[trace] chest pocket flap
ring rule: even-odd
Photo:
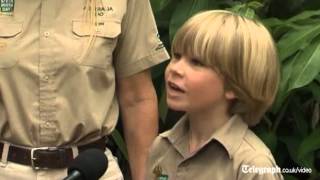
[[[116,37],[120,34],[121,30],[121,26],[120,22],[110,20],[106,20],[104,21],[100,21],[95,24],[97,24],[95,28],[96,36],[111,38],[115,38]],[[74,20],[72,25],[73,27],[73,31],[76,35],[81,36],[89,36],[91,33],[90,24],[89,24],[86,22],[78,20]]]
[[[17,64],[18,60],[18,55],[16,45],[18,41],[19,40],[15,37],[22,32],[22,22],[1,21],[0,22],[0,69],[13,67]]]
[[[14,23],[0,22],[0,37],[13,37],[20,33],[22,30],[22,23]]]

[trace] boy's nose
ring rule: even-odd
[[[170,63],[170,68],[171,72],[175,75],[182,76],[184,75],[184,70],[183,65],[184,67],[183,63],[182,59],[178,61],[173,63]]]

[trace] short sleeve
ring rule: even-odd
[[[127,10],[122,21],[121,28],[121,33],[119,37],[117,46],[114,53],[114,63],[116,74],[119,78],[129,76],[149,68],[166,60],[169,59],[169,56],[159,37],[155,21],[149,0],[128,0],[127,5]]]
[[[280,167],[278,167],[273,159],[273,158],[263,154],[260,154],[249,160],[243,162],[240,167],[238,173],[238,180],[283,180],[283,176],[281,175],[281,171]]]

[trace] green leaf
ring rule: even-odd
[[[316,78],[316,80],[319,84],[320,82],[320,72],[319,74]]]
[[[283,174],[285,180],[300,180],[298,178],[293,176],[289,174]]]
[[[302,29],[303,30],[305,26],[300,26],[290,22],[283,20],[281,20],[277,18],[271,17],[273,18],[264,19],[262,20],[263,24],[272,29],[277,28],[284,28],[284,27],[290,30],[298,30]]]
[[[289,91],[293,89],[302,87],[306,85],[316,78],[320,71],[320,42],[315,42],[305,49],[298,60],[295,61],[295,63],[292,75],[291,74],[290,80]]]
[[[301,144],[298,149],[298,154],[297,154],[298,159],[302,159],[309,154],[314,152],[315,151],[320,149],[320,128],[318,128],[314,130],[309,136],[304,139],[303,140]]]
[[[295,28],[290,26],[284,25],[280,26],[278,26],[272,29],[272,35],[276,42],[277,41],[278,43],[279,39],[280,39],[287,33],[290,31],[294,30]],[[280,54],[279,55],[280,57]]]
[[[277,143],[277,137],[275,133],[271,131],[266,131],[262,132],[258,134],[257,134],[261,139],[267,146],[271,151],[271,152],[275,152],[276,151]]]
[[[320,72],[319,74],[315,79],[320,85]]]
[[[320,34],[320,24],[317,25],[307,26],[302,29],[298,30],[294,30],[290,31],[281,38],[277,45],[278,46],[280,59],[282,61],[284,60],[295,53],[300,49],[303,49],[303,47],[307,46],[314,38]]]
[[[273,28],[277,26],[285,25],[286,23],[286,21],[278,19],[279,18],[274,18],[275,17],[271,18],[265,19],[262,20],[263,24],[269,27],[269,28]]]
[[[279,126],[281,122],[285,120],[287,118],[284,118],[288,108],[290,101],[289,99],[288,101],[286,101],[280,108],[279,106],[279,111],[278,109],[277,114],[275,113],[273,113],[277,115],[276,116],[273,124],[272,125],[272,130],[273,132],[277,132]]]
[[[280,136],[279,139],[282,142],[286,145],[287,149],[292,160],[296,163],[300,165],[302,165],[302,163],[298,160],[297,155],[298,151],[298,147],[299,147],[302,140],[303,139],[299,136],[295,134],[293,134],[289,136]]]
[[[117,129],[115,129],[111,134],[111,135],[115,142],[118,148],[119,148],[126,160],[128,160],[128,155],[126,145],[124,140],[121,135]]]
[[[252,1],[248,3],[248,7],[253,8],[251,9],[257,10],[263,7],[263,4],[260,2],[256,1]]]
[[[169,24],[172,17],[172,15],[177,6],[178,2],[179,1],[170,0],[163,9],[159,8],[154,8],[153,10],[155,17],[157,25],[157,27],[159,30],[159,31],[163,30],[168,31],[169,29]],[[155,1],[159,1],[157,0],[152,0]],[[154,5],[157,6],[161,6],[159,5]]]
[[[202,11],[202,10],[206,10],[208,9],[209,1],[211,0],[184,0],[179,2],[173,14],[171,19],[169,28],[170,40],[172,41],[175,34],[178,29],[186,20],[196,13]]]
[[[297,164],[303,167],[307,167],[315,169],[314,168],[313,166],[314,160],[313,156],[309,154],[302,158],[298,158],[298,150],[302,145],[301,146],[302,139],[301,137],[296,135],[297,134],[293,134],[289,136],[280,136],[279,139],[282,142],[287,146],[287,149],[292,160]]]
[[[254,10],[250,8],[246,8],[244,11],[243,16],[249,18],[250,19],[254,19],[255,17],[255,11]]]
[[[311,18],[311,17],[315,16],[319,16],[320,14],[320,10],[316,10],[314,11],[304,11],[301,13],[287,20],[287,22],[291,22],[304,21]]]
[[[162,10],[167,7],[167,6],[170,2],[172,0],[151,0],[150,2],[154,13],[158,12]]]
[[[284,101],[289,94],[288,88],[290,81],[289,82],[292,72],[293,72],[293,68],[295,61],[299,58],[300,54],[300,52],[298,52],[293,58],[287,61],[283,62],[283,63],[281,66],[281,80],[279,85],[279,89],[274,103],[272,107],[272,112],[274,113],[278,112],[280,108],[281,108]]]
[[[299,162],[300,161],[305,166],[313,169],[314,171],[314,162],[315,158],[314,153],[315,151],[320,150],[320,138],[319,140],[320,134],[320,128],[314,130],[308,137],[303,140],[299,147],[297,156]]]
[[[295,23],[296,25],[300,26],[303,25],[301,26],[309,25],[313,25],[320,24],[320,18],[317,18],[313,19],[308,19],[296,22]]]
[[[241,16],[251,19],[254,19],[255,17],[255,11],[246,4],[237,4],[239,5],[235,5],[234,7],[228,9],[228,10],[240,15]]]
[[[307,88],[308,90],[312,92],[314,98],[319,102],[320,102],[320,83],[312,82],[314,83],[310,83]]]
[[[293,96],[292,98],[291,96],[289,107],[293,117],[293,119],[295,123],[296,130],[295,132],[299,134],[302,137],[306,137],[308,134],[308,121],[304,112],[303,113],[302,101],[300,97],[298,96]]]
[[[268,27],[269,31],[272,32],[273,37],[276,41],[277,40],[282,36],[290,31],[303,29],[306,26],[297,25],[293,23],[285,21],[286,20],[281,20],[277,18],[270,18],[262,20],[263,24],[267,27]]]

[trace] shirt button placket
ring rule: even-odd
[[[51,144],[57,141],[58,133],[56,113],[57,112],[56,105],[56,88],[55,84],[56,64],[54,52],[54,42],[52,38],[52,34],[53,30],[52,27],[53,17],[53,10],[52,6],[53,0],[47,0],[41,2],[41,12],[40,31],[39,68],[40,77],[39,86],[39,116],[40,120],[39,143],[42,145],[47,144]]]

